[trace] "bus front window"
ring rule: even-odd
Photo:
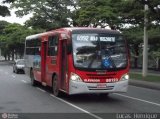
[[[91,69],[98,69],[102,70],[109,69],[114,69],[125,68],[127,65],[127,51],[124,39],[123,38],[121,35],[107,34],[73,34],[72,37],[73,50],[74,66],[78,68]]]

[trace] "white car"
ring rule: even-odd
[[[18,74],[19,72],[23,72],[24,74],[24,68],[25,66],[24,59],[19,59],[15,61],[14,60],[13,68],[13,72]]]

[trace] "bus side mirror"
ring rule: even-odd
[[[72,52],[72,47],[71,43],[67,45],[67,54],[71,54]]]

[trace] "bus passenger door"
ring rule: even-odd
[[[46,74],[46,64],[47,50],[47,41],[42,41],[41,46],[41,79],[42,85],[46,86],[46,78],[45,80]]]
[[[61,52],[62,50],[61,59],[61,88],[64,90],[66,90],[67,79],[66,74],[67,76],[67,55],[66,48],[67,50],[66,45],[66,40],[62,40],[61,43],[61,50],[62,48]]]

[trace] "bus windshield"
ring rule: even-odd
[[[127,65],[127,51],[125,41],[121,35],[109,34],[72,34],[73,55],[74,62],[74,66],[78,68],[90,69],[103,70],[116,69],[125,68]]]

